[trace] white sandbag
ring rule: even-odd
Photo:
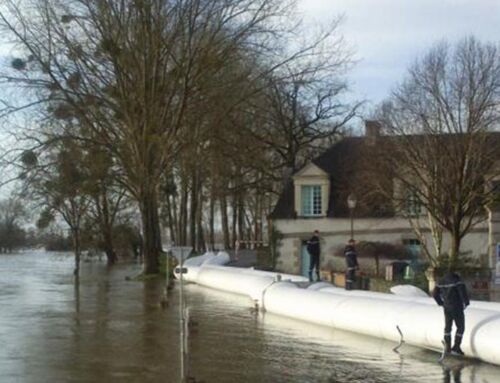
[[[285,281],[298,282],[308,282],[308,278],[304,277],[304,276],[288,274],[276,272],[266,271],[260,270],[256,270],[252,267],[250,268],[241,268],[242,272],[251,275],[257,275],[262,276],[271,277],[277,280]]]
[[[205,260],[202,265],[224,265],[230,262],[230,257],[228,253],[224,252],[220,252],[216,254],[218,255],[214,255]]]
[[[208,260],[216,256],[213,252],[207,252],[203,254],[203,255],[191,257],[186,259],[184,259],[183,264],[185,266],[199,266]]]
[[[419,288],[415,286],[411,285],[397,285],[390,288],[391,293],[392,293],[399,296],[415,297],[421,297],[428,298],[429,296],[426,292]]]
[[[320,281],[321,282],[317,282],[313,283],[306,288],[310,290],[318,291],[322,289],[334,287],[331,283]]]

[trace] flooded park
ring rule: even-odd
[[[500,1],[176,0],[0,0],[0,377],[0,383],[257,383],[500,383],[500,302],[500,280]]]
[[[83,262],[79,286],[75,286],[72,274],[73,258],[63,253],[27,252],[0,256],[0,341],[0,382],[180,382],[180,373],[178,288],[171,291],[169,307],[160,305],[165,281],[153,280],[142,282],[128,280],[140,272],[141,265],[130,263],[108,268],[104,261]],[[255,312],[247,299],[190,284],[185,287],[184,292],[192,323],[187,364],[192,381],[201,382],[360,382],[373,383],[432,382],[496,383],[500,376],[500,368],[486,363],[454,359],[439,365],[437,353],[405,345],[397,353],[393,352],[394,343],[283,318],[275,315]]]

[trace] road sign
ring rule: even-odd
[[[188,258],[191,253],[193,248],[189,246],[173,246],[168,249],[175,258],[181,263],[186,259]]]

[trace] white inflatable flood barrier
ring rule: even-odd
[[[229,261],[227,253],[206,255],[189,259],[183,264],[187,271],[183,276],[184,280],[208,287],[247,296],[261,308],[272,313],[321,325],[354,332],[398,342],[400,341],[399,328],[403,334],[405,343],[438,351],[442,349],[444,318],[442,308],[433,303],[431,298],[396,295],[365,291],[346,291],[323,282],[314,284],[306,288],[301,288],[292,282],[308,282],[305,277],[240,268],[221,266]],[[466,329],[463,340],[462,348],[466,355],[494,364],[500,365],[500,303],[482,302],[472,302],[466,313]]]
[[[408,295],[390,294],[370,291],[356,290],[346,291],[345,289],[333,286],[329,283],[321,282],[309,286],[310,289],[327,293],[344,295],[349,296],[368,297],[385,300],[404,302],[411,302],[435,306],[436,304],[433,298],[428,296],[426,293],[419,289],[423,294],[413,295],[414,296]],[[495,311],[500,313],[500,303],[493,302],[471,301],[468,309],[473,308]],[[398,287],[411,287],[409,286],[395,286]]]

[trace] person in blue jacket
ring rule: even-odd
[[[449,270],[443,278],[439,280],[433,292],[433,296],[437,304],[443,307],[445,320],[444,338],[445,348],[445,352],[460,355],[464,354],[461,348],[462,339],[465,328],[465,319],[464,310],[470,304],[466,286],[458,274]],[[452,329],[453,321],[455,324],[456,330],[453,347],[451,347]]]

